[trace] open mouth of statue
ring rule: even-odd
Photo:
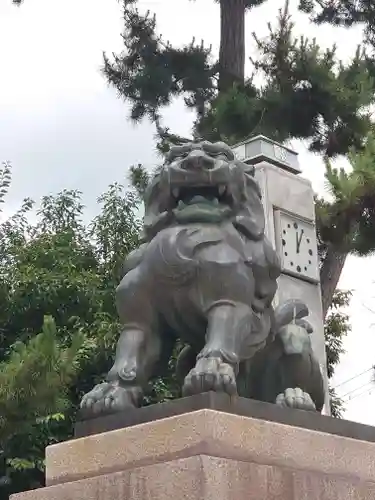
[[[174,204],[174,208],[183,209],[188,206],[196,205],[213,207],[221,205],[231,206],[231,198],[225,185],[220,185],[218,186],[205,186],[175,187],[172,191],[172,196]]]

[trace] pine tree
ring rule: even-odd
[[[316,209],[320,240],[320,247],[322,262],[321,273],[323,309],[326,313],[329,307],[348,253],[363,256],[372,254],[375,249],[375,227],[374,223],[375,207],[375,135],[371,133],[367,136],[365,147],[359,152],[353,148],[348,155],[351,167],[349,171],[335,169],[327,158],[326,163],[326,179],[334,201],[329,203],[323,200],[317,200]]]
[[[30,430],[36,419],[55,413],[63,411],[68,403],[66,396],[67,387],[73,382],[76,373],[78,354],[83,340],[79,334],[74,337],[72,344],[69,348],[61,348],[57,339],[56,326],[52,317],[45,317],[42,332],[33,337],[26,343],[19,341],[14,343],[9,349],[7,354],[0,363],[0,447],[5,450],[8,442],[14,434]]]
[[[232,88],[233,84],[239,83],[241,86],[245,80],[245,74],[244,70],[245,62],[245,13],[255,7],[263,4],[265,0],[216,0],[220,5],[220,31],[221,31],[218,67],[218,91],[221,92]]]
[[[245,11],[243,0],[220,1],[221,23],[221,48],[218,61],[215,59],[209,46],[195,43],[194,38],[190,45],[177,49],[157,35],[156,18],[149,13],[142,15],[137,8],[136,0],[123,0],[124,21],[124,51],[112,58],[105,56],[104,73],[107,79],[131,106],[131,117],[135,122],[147,117],[158,124],[159,133],[164,130],[161,126],[161,110],[176,96],[183,97],[187,106],[196,111],[195,133],[208,139],[224,139],[232,144],[253,134],[262,133],[281,142],[287,138],[306,138],[310,140],[310,149],[331,156],[347,152],[350,147],[360,148],[370,127],[370,118],[366,109],[374,101],[373,82],[362,51],[358,50],[349,64],[344,65],[336,59],[336,49],[322,50],[315,40],[293,38],[293,26],[288,9],[288,1],[280,12],[276,28],[269,24],[269,36],[263,41],[253,34],[259,57],[253,61],[254,74],[246,79],[244,72],[245,43],[242,34],[242,28],[238,30],[238,15],[227,16],[227,10],[237,4],[243,20]],[[255,87],[253,75],[264,77],[262,87]],[[249,2],[248,8],[262,2]],[[234,67],[228,67],[231,60]]]

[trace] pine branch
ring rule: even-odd
[[[138,122],[147,116],[151,121],[155,121],[159,116],[159,111],[165,106],[169,105],[172,98],[179,96],[186,96],[186,105],[194,107],[200,114],[217,90],[214,79],[216,67],[210,63],[211,48],[205,48],[203,42],[197,46],[194,39],[190,44],[179,49],[173,48],[169,42],[164,42],[161,36],[156,33],[156,18],[148,12],[143,16],[135,6],[135,2],[124,1],[123,7],[125,28],[122,36],[124,41],[124,52],[118,55],[113,54],[112,62],[105,54],[103,71],[109,83],[117,89],[121,97],[131,103],[131,120]]]
[[[150,176],[146,169],[140,164],[136,165],[130,166],[130,172],[129,176],[130,182],[132,186],[136,191],[140,199],[143,200],[147,187],[150,181]]]
[[[169,128],[162,126],[160,118],[156,117],[155,121],[157,133],[156,135],[157,145],[157,150],[164,156],[169,150],[172,145],[181,145],[192,141],[192,138],[188,139],[183,137],[176,134],[171,133]]]
[[[339,26],[349,28],[357,24],[364,24],[365,42],[374,47],[375,37],[375,14],[373,2],[366,0],[300,0],[299,9],[304,12],[310,14],[310,18],[314,23],[318,24],[328,23],[334,26]]]
[[[293,24],[286,1],[284,8],[280,10],[276,25],[268,24],[269,33],[266,38],[260,39],[253,33],[258,52],[258,56],[252,60],[256,74],[262,73],[266,84],[258,89],[250,78],[244,85],[237,85],[212,100],[211,104],[201,117],[198,117],[195,127],[198,133],[209,140],[224,139],[231,143],[238,142],[247,137],[252,130],[254,134],[262,134],[281,142],[291,138],[304,138],[310,141],[309,150],[331,157],[347,153],[351,146],[358,150],[363,147],[366,135],[371,127],[370,107],[374,100],[374,81],[363,51],[359,46],[351,62],[345,65],[336,59],[336,46],[323,50],[314,39],[310,40],[303,36],[298,39],[293,37]]]
[[[332,167],[329,161],[326,162],[326,172],[327,186],[334,198],[333,203],[325,205],[325,213],[323,218],[321,211],[317,213],[321,215],[317,220],[323,240],[333,245],[338,250],[342,252],[351,252],[365,255],[375,251],[375,195],[375,137],[372,133],[368,135],[364,149],[359,151],[351,150],[349,157],[352,169],[348,173],[342,169],[338,170]]]
[[[78,335],[73,338],[70,348],[60,348],[57,343],[55,322],[46,316],[42,333],[34,337],[26,344],[19,342],[13,347],[8,359],[0,363],[0,443],[4,444],[15,432],[20,432],[34,424],[37,417],[60,411],[65,407],[66,402],[64,398],[66,388],[74,377],[77,368],[76,361],[78,352],[82,343],[82,338]]]

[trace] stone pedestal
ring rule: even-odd
[[[104,432],[105,420],[98,421],[98,433],[46,448],[47,488],[12,496],[12,500],[208,500],[318,500],[375,499],[375,429],[306,412],[281,409],[272,405],[212,395],[203,395],[149,409],[138,410],[141,421],[154,412],[154,420],[116,429],[122,417],[108,421],[113,430]],[[92,433],[96,424],[92,423],[79,429]],[[129,418],[124,416],[124,424],[129,425]],[[186,412],[190,401],[193,411]]]

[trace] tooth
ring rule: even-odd
[[[226,186],[222,185],[220,186],[219,186],[218,190],[220,195],[223,195],[224,194],[226,190]]]
[[[217,198],[213,198],[213,200],[212,200],[214,205],[218,205],[219,203],[218,199]]]
[[[175,198],[178,198],[180,191],[178,187],[174,187],[176,188],[173,188],[172,193]]]
[[[180,208],[180,209],[184,207],[185,207],[185,203],[181,200],[179,200],[178,204],[178,208]]]

